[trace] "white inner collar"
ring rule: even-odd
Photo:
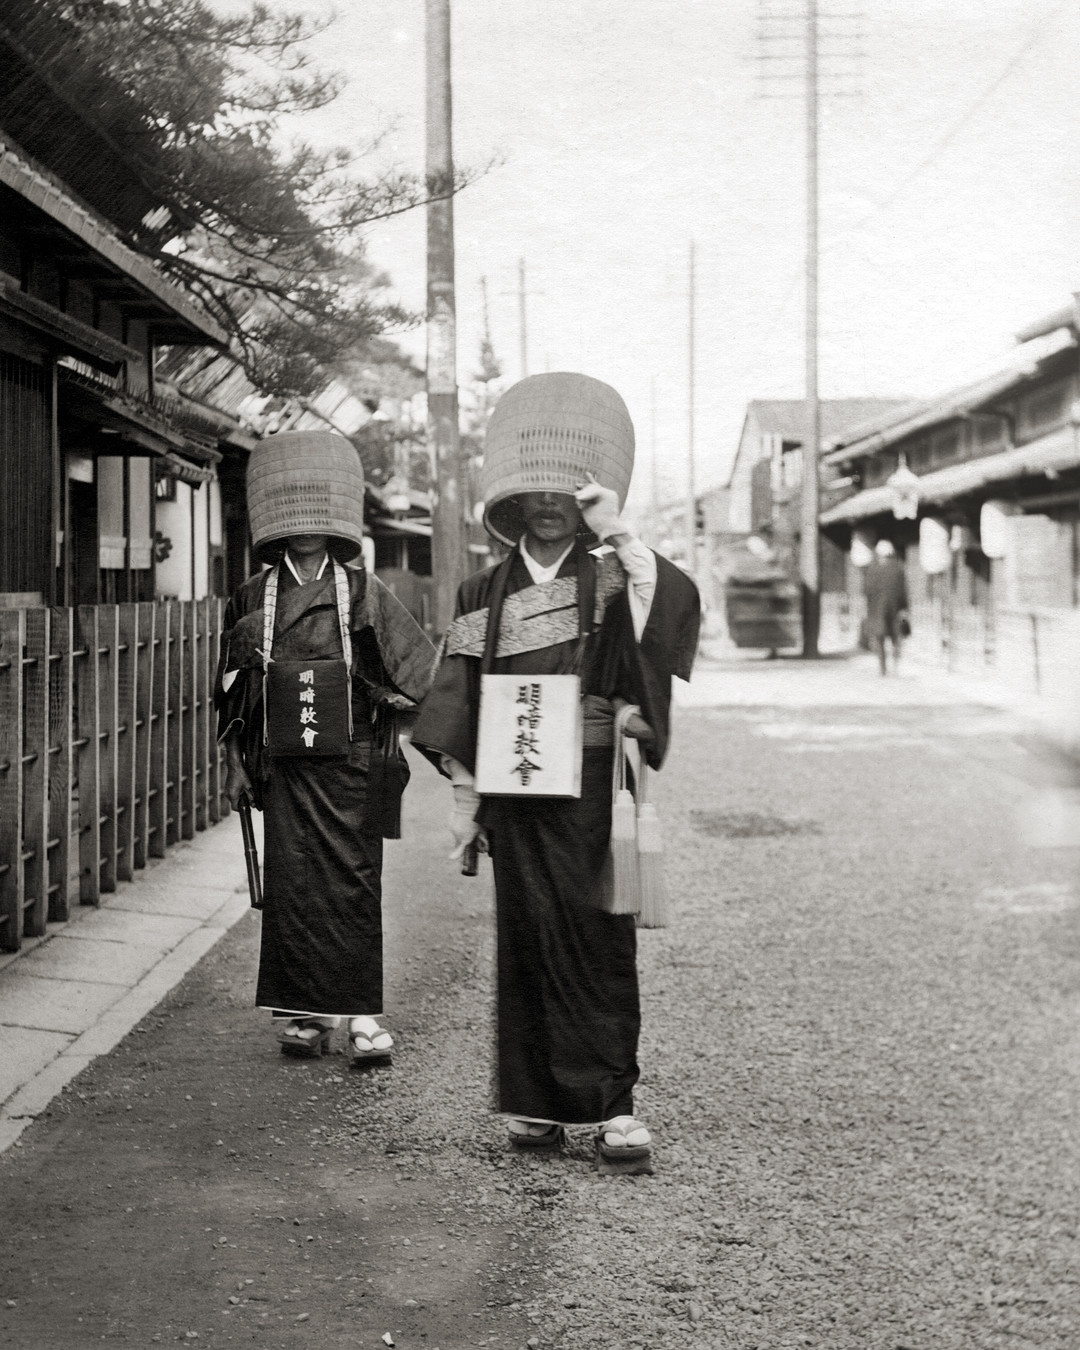
[[[288,549],[286,549],[285,556],[285,562],[297,583],[301,585],[305,584],[303,580],[300,576],[294,564]],[[329,560],[329,553],[324,553],[322,560],[315,576],[314,580],[319,580],[323,576]]]
[[[528,551],[526,545],[526,537],[524,534],[519,541],[519,549],[524,562],[534,584],[540,584],[554,580],[560,568],[574,547],[575,540],[571,540],[569,545],[554,563],[549,566],[543,566],[534,559]]]

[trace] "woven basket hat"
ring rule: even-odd
[[[617,493],[621,509],[630,483],[634,458],[634,429],[624,401],[611,386],[582,374],[558,372],[527,377],[510,388],[497,403],[486,431],[480,485],[484,505],[484,524],[491,534],[510,546],[517,543],[524,531],[524,519],[515,498],[518,493],[546,491],[573,495],[591,472],[599,483]]]
[[[251,533],[256,554],[265,563],[280,559],[286,539],[303,534],[326,534],[329,538],[329,550],[341,562],[347,561],[361,552],[363,535],[364,473],[359,454],[347,439],[334,431],[308,430],[279,433],[260,441],[250,456],[247,469],[247,498]]]

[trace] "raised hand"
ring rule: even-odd
[[[599,484],[590,472],[587,482],[581,485],[575,493],[575,502],[587,527],[601,539],[627,532],[619,517],[618,497],[615,491]]]

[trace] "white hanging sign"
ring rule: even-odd
[[[583,720],[579,677],[575,675],[488,675],[482,675],[475,788],[482,795],[498,795],[577,798],[581,795]]]

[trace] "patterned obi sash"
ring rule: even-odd
[[[506,595],[502,604],[495,657],[500,658],[513,656],[575,640],[579,637],[578,582],[576,576],[565,576]],[[444,655],[483,657],[489,612],[487,606],[456,618],[447,629]],[[625,574],[615,554],[609,554],[597,560],[597,579],[594,624],[602,621],[607,604],[625,588]]]

